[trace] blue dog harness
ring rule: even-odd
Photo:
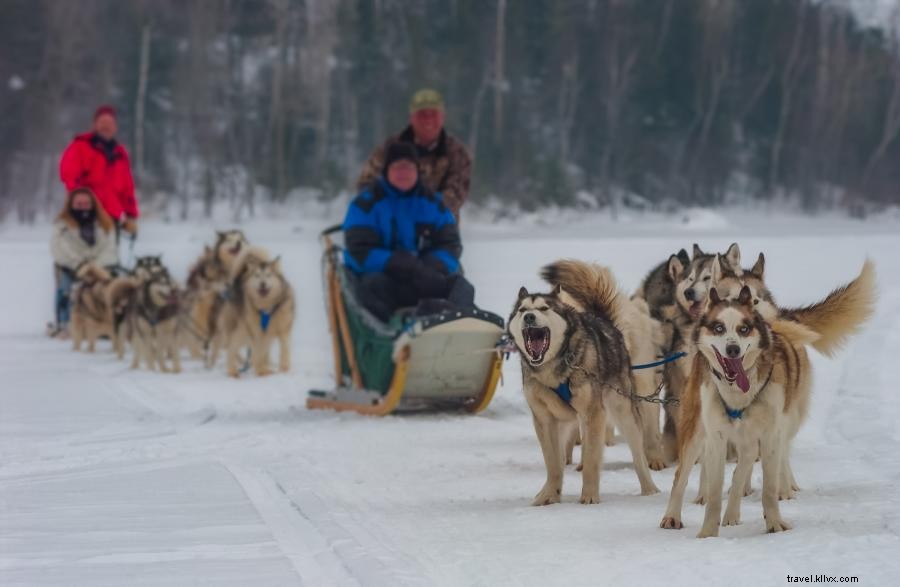
[[[570,404],[571,403],[572,395],[568,379],[558,386],[554,391],[565,403]]]
[[[260,323],[260,327],[263,332],[266,332],[272,315],[271,313],[261,310],[259,311]]]

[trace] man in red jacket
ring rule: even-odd
[[[63,153],[60,163],[60,176],[68,192],[78,187],[88,187],[93,191],[108,214],[119,223],[123,230],[134,236],[137,230],[136,220],[139,213],[128,155],[124,147],[116,141],[115,137],[117,132],[116,113],[112,106],[104,105],[95,110],[92,132],[77,135]]]

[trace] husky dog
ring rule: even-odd
[[[124,357],[125,343],[132,343],[131,328],[131,323],[128,317],[134,306],[137,292],[142,282],[134,275],[124,275],[113,279],[106,290],[106,297],[107,305],[111,313],[113,349],[120,360]]]
[[[227,287],[228,272],[211,247],[206,246],[203,253],[189,271],[183,303],[183,318],[186,327],[182,329],[184,345],[189,349],[192,357],[197,358],[203,357],[209,342],[212,338],[216,321],[216,311],[222,307],[218,300]]]
[[[740,266],[740,252],[737,244],[733,243],[724,255],[705,253],[695,242],[690,263],[684,265],[678,255],[671,255],[667,265],[668,272],[673,285],[674,305],[669,319],[672,326],[672,341],[667,353],[687,352],[688,356],[664,366],[663,374],[667,398],[678,399],[685,384],[690,367],[692,349],[690,343],[692,332],[696,322],[705,309],[709,292],[722,276],[721,258],[729,260],[732,266]],[[665,407],[665,419],[662,442],[666,460],[671,462],[677,458],[678,450],[677,432],[678,408],[675,403],[667,403]]]
[[[811,369],[805,345],[835,350],[872,314],[875,299],[874,268],[867,260],[860,274],[853,282],[834,291],[821,302],[796,311],[812,324],[829,326],[822,333],[790,316],[767,320],[759,311],[750,287],[743,286],[736,300],[720,299],[717,288],[710,291],[710,307],[694,330],[693,340],[698,352],[694,357],[679,416],[679,463],[666,513],[661,523],[662,528],[682,528],[681,509],[685,487],[694,462],[702,453],[706,482],[701,474],[701,491],[707,495],[706,516],[699,537],[717,536],[719,523],[726,443],[734,443],[738,458],[723,524],[732,525],[740,522],[740,500],[748,483],[754,460],[760,454],[763,467],[763,506],[768,531],[777,532],[791,528],[780,517],[777,504],[780,498],[789,498],[797,488],[790,463],[790,444],[807,415],[810,393]]]
[[[213,248],[214,258],[224,269],[226,272],[230,272],[241,253],[249,244],[244,234],[241,230],[233,229],[226,231],[216,231],[217,237],[216,243]]]
[[[257,375],[264,376],[272,373],[269,359],[270,349],[276,338],[279,342],[279,370],[287,372],[290,368],[290,339],[295,311],[293,290],[282,274],[279,258],[271,259],[264,250],[247,246],[234,263],[230,276],[229,292],[219,313],[208,366],[214,365],[219,349],[224,346],[227,351],[227,374],[232,377],[239,377],[238,357],[240,349],[250,346],[250,357]]]
[[[97,338],[102,335],[112,336],[112,319],[106,299],[105,290],[112,280],[110,273],[103,268],[93,263],[85,263],[80,266],[76,272],[76,280],[72,287],[70,296],[72,309],[71,314],[71,332],[74,350],[80,351],[82,340],[87,339],[87,352],[94,352]]]
[[[816,339],[817,335],[799,324],[786,321],[769,323],[754,309],[750,289],[743,287],[736,301],[722,301],[714,288],[710,293],[710,306],[693,333],[698,352],[693,362],[688,385],[684,391],[680,435],[682,452],[667,512],[661,524],[663,528],[681,528],[680,512],[684,489],[692,465],[701,454],[707,475],[706,514],[698,538],[718,536],[727,442],[735,443],[738,459],[723,525],[740,524],[740,502],[757,453],[761,457],[763,472],[762,501],[767,530],[772,533],[788,530],[791,526],[781,518],[777,496],[789,432],[798,429],[808,410],[810,391],[809,362],[804,345]]]
[[[630,360],[623,335],[615,325],[616,300],[619,295],[615,282],[607,269],[586,265],[578,277],[590,280],[573,287],[571,294],[557,285],[550,294],[532,294],[522,287],[508,322],[509,333],[520,352],[524,392],[533,415],[533,421],[547,470],[547,482],[533,500],[532,505],[546,505],[560,502],[564,468],[566,445],[581,424],[583,472],[581,503],[592,504],[599,502],[599,481],[607,419],[610,415],[628,440],[643,496],[659,492],[652,480],[644,455],[639,411],[630,398],[635,388],[630,369]],[[544,275],[560,275],[559,266],[551,265],[544,269]]]
[[[612,300],[614,325],[623,334],[627,350],[632,362],[642,364],[656,361],[662,342],[659,338],[661,332],[660,323],[652,318],[647,302],[639,298],[629,299],[623,292],[617,292]],[[552,285],[558,285],[574,299],[590,299],[598,277],[609,275],[608,269],[575,261],[563,260],[546,267],[541,276]],[[639,401],[637,405],[640,411],[645,453],[649,467],[657,471],[665,468],[666,464],[663,458],[659,425],[660,415],[658,403]],[[646,397],[655,393],[661,383],[661,374],[649,369],[632,371],[636,394]],[[607,430],[613,430],[611,425]]]
[[[650,313],[653,318],[661,322],[667,322],[675,316],[675,288],[676,282],[670,269],[670,260],[666,260],[655,267],[644,279],[633,297],[645,300],[649,308]],[[670,256],[676,258],[680,263],[682,267],[687,266],[691,263],[690,257],[685,249],[681,249],[677,254]]]
[[[168,270],[163,264],[161,260],[161,255],[145,256],[139,257],[136,261],[135,267],[131,274],[141,280],[145,280],[157,274],[162,273],[169,274]]]
[[[134,354],[132,368],[137,369],[142,359],[150,370],[154,370],[158,367],[164,373],[169,371],[165,361],[168,357],[172,362],[172,371],[176,373],[181,371],[178,342],[179,319],[178,288],[167,272],[155,272],[148,278],[138,282],[132,303],[128,307],[127,317]]]

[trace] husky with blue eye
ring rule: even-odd
[[[811,367],[805,346],[834,350],[871,315],[875,302],[874,267],[867,261],[859,276],[852,282],[834,291],[821,302],[798,310],[782,311],[774,318],[762,314],[769,311],[747,284],[743,286],[735,299],[721,298],[717,286],[710,289],[708,306],[693,330],[692,343],[695,351],[688,379],[682,394],[678,420],[679,462],[668,507],[660,525],[667,529],[682,529],[681,511],[686,484],[693,465],[700,456],[705,475],[701,477],[701,493],[706,495],[706,514],[698,538],[717,536],[721,525],[740,524],[740,502],[757,456],[761,458],[763,473],[762,503],[768,532],[787,531],[791,526],[781,517],[778,502],[780,497],[789,497],[796,484],[790,464],[790,444],[806,417],[810,399]],[[737,463],[724,516],[721,511],[726,448],[732,442],[737,450]]]

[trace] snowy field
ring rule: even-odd
[[[811,415],[793,447],[795,472],[803,491],[781,511],[795,529],[780,535],[765,535],[758,491],[743,501],[743,526],[724,528],[719,539],[695,540],[703,508],[686,503],[683,532],[659,530],[674,470],[652,473],[662,494],[642,498],[626,447],[621,442],[606,451],[599,506],[579,505],[580,475],[568,471],[562,504],[537,509],[527,505],[544,481],[544,468],[513,358],[493,404],[481,415],[396,416],[380,419],[305,410],[306,389],[330,385],[330,352],[322,299],[316,232],[326,221],[301,220],[255,221],[243,227],[252,241],[279,253],[300,300],[295,328],[292,372],[267,378],[226,379],[221,362],[213,373],[189,360],[180,376],[131,371],[113,357],[105,340],[96,355],[75,354],[66,343],[45,339],[42,326],[51,316],[52,294],[48,228],[0,228],[0,585],[703,585],[784,585],[788,575],[856,576],[862,585],[898,584],[900,558],[900,218],[860,222],[830,217],[807,219],[735,211],[721,215],[696,210],[678,219],[656,217],[609,219],[561,214],[545,221],[533,216],[516,223],[493,223],[473,218],[464,223],[465,265],[481,306],[506,316],[519,285],[541,289],[536,273],[541,264],[565,255],[610,264],[624,288],[632,290],[647,270],[683,245],[721,250],[738,240],[747,259],[765,250],[769,285],[784,306],[813,302],[856,275],[867,255],[876,261],[880,298],[876,317],[834,361],[813,354],[815,377]],[[137,252],[158,253],[180,278],[212,234],[212,224],[145,224]],[[757,466],[752,483],[759,488],[762,476]],[[696,469],[687,495],[696,493]]]

